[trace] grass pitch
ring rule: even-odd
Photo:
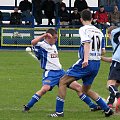
[[[65,102],[65,106],[64,111],[65,109],[65,114],[64,118],[49,118],[47,115],[50,113],[55,111],[55,106],[57,91],[57,87],[55,87],[52,91],[43,96],[39,102],[31,109],[29,113],[22,113],[23,105],[26,104],[31,97],[35,92],[41,88],[42,82],[41,83],[42,75],[42,71],[39,66],[39,62],[38,62],[26,52],[24,51],[0,51],[0,120],[39,120],[54,119],[59,120],[57,119],[72,120],[107,120],[105,119],[114,120],[119,120],[120,116],[112,116],[109,118],[105,118],[101,111],[95,112],[90,112],[90,110],[86,104],[81,101],[74,91],[68,89],[66,98]],[[106,89],[106,83],[109,70],[109,63],[105,63],[103,62],[102,61],[101,66],[99,73],[94,82],[92,89],[99,93],[103,98],[107,98],[108,96],[108,92]],[[63,67],[66,71],[77,59],[77,51],[71,52],[60,51],[59,54],[60,60]],[[108,56],[111,56],[111,53],[109,53]]]

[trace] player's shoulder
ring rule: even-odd
[[[114,28],[111,32],[112,37],[113,36],[117,33],[120,32],[120,27],[119,27],[115,29]]]

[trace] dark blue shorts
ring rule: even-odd
[[[66,73],[68,76],[72,76],[76,78],[76,80],[82,79],[84,85],[90,85],[94,82],[93,81],[97,74],[100,66],[100,61],[99,60],[97,61],[92,60],[87,63],[90,65],[86,66],[88,67],[82,68],[82,63],[83,61],[82,60],[78,60],[72,67],[68,69]]]
[[[59,85],[60,78],[63,77],[64,73],[65,75],[65,71],[63,70],[45,70],[43,74],[43,78],[42,83],[44,85],[50,85],[51,89],[52,88],[56,85]]]
[[[120,63],[115,61],[112,61],[112,63],[110,67],[110,72],[109,73],[108,80],[117,80],[115,81],[120,82]]]

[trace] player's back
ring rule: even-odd
[[[90,60],[100,60],[101,53],[102,43],[103,33],[96,27],[92,25],[86,25],[82,27],[79,29],[80,39],[81,37],[81,42],[82,46],[85,42],[89,42],[90,44],[89,61]],[[81,54],[83,54],[82,52]]]
[[[120,51],[120,28],[117,28],[111,31],[111,41],[114,53],[112,57],[112,60],[119,62],[120,62],[120,53],[119,55]]]

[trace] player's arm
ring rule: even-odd
[[[101,56],[101,60],[106,62],[110,62],[111,64],[112,60],[112,57],[107,57]]]
[[[82,67],[86,67],[88,64],[88,60],[90,48],[90,43],[89,42],[85,42],[84,45],[84,60],[82,64]]]
[[[106,39],[102,38],[102,48],[101,53],[103,56],[106,52],[105,47],[105,40]]]
[[[33,39],[31,42],[31,43],[34,47],[37,43],[45,38],[52,38],[52,35],[49,33],[44,33],[44,34]]]

